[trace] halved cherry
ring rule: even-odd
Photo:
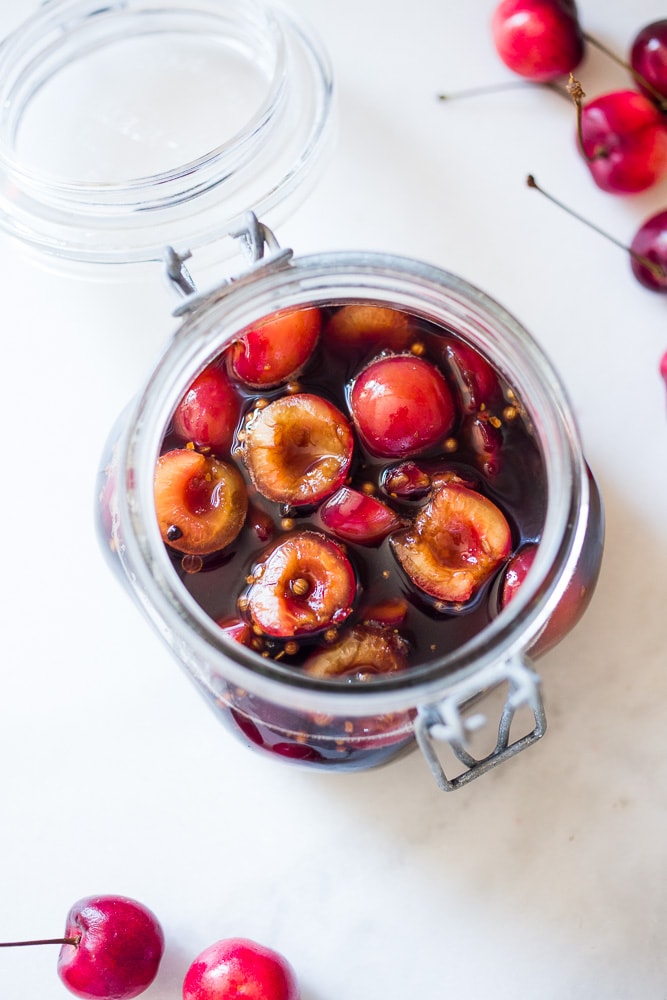
[[[408,347],[415,335],[414,322],[408,314],[398,309],[371,304],[351,304],[340,307],[330,318],[325,326],[325,338],[339,349],[362,348],[400,351]]]
[[[443,340],[443,352],[458,390],[462,407],[465,412],[473,413],[483,406],[487,407],[495,402],[501,395],[499,379],[493,367],[482,354],[457,338],[448,337]]]
[[[382,457],[403,458],[418,454],[438,444],[450,430],[456,417],[456,410],[451,390],[439,369],[421,358],[404,354],[378,358],[365,367],[354,381],[350,395],[350,408],[359,435],[370,452]]]
[[[311,655],[304,666],[305,673],[318,678],[339,678],[346,683],[365,682],[377,675],[405,670],[409,664],[408,658],[409,650],[408,643],[396,631],[376,625],[364,624],[345,630],[338,642]],[[351,743],[357,748],[382,746],[401,742],[411,738],[412,712],[401,712],[351,718],[344,720],[324,715],[314,716],[314,721],[322,727],[338,730],[344,745]]]
[[[431,477],[417,465],[409,460],[385,469],[381,478],[381,489],[390,497],[403,501],[418,500],[426,496],[431,488]]]
[[[157,518],[164,543],[185,554],[204,555],[218,551],[231,543],[239,533],[243,525],[247,508],[247,495],[243,479],[235,467],[214,457],[208,457],[192,449],[176,449],[162,455],[157,461],[154,479],[154,492]]]
[[[304,671],[311,676],[319,678],[343,677],[364,680],[373,675],[391,673],[405,669],[408,665],[409,646],[406,640],[395,631],[375,624],[355,625],[344,632],[335,644],[311,654],[304,666]]]
[[[345,541],[355,542],[364,545],[375,545],[388,535],[404,525],[404,521],[386,504],[374,497],[345,486],[343,486],[324,503],[318,512],[325,527],[338,537]]]
[[[256,409],[247,421],[245,432],[244,460],[254,484],[259,492],[270,500],[292,506],[302,506],[319,502],[340,487],[345,480],[352,460],[354,440],[351,428],[346,418],[333,404],[318,396],[307,393],[296,393],[278,398],[264,407]]]
[[[407,600],[400,596],[394,596],[374,603],[366,607],[361,614],[362,621],[366,624],[382,625],[386,627],[396,628],[405,622],[409,608]]]
[[[224,369],[215,361],[207,367],[192,383],[179,404],[174,414],[173,423],[175,433],[186,441],[191,442],[198,447],[206,447],[218,453],[230,451],[235,430],[241,414],[241,400]]]
[[[310,357],[317,342],[322,322],[319,308],[311,307],[280,312],[247,328],[234,340],[227,353],[229,368],[234,377],[247,386],[261,388],[278,385],[289,380],[298,374]]]
[[[461,433],[464,439],[475,455],[477,466],[487,476],[494,477],[501,471],[503,456],[503,437],[500,418],[485,410],[481,410],[476,416],[471,416],[464,422]]]
[[[392,536],[390,542],[396,557],[409,578],[423,592],[441,602],[459,604],[469,601],[506,559],[511,549],[511,529],[502,511],[487,497],[455,481],[441,483],[434,491],[430,501],[419,513],[410,527]]]
[[[339,545],[320,532],[305,530],[283,536],[279,542],[270,548],[253,568],[250,585],[241,599],[241,606],[262,633],[275,637],[291,637],[340,625],[351,613],[356,594],[356,579],[353,567]]]
[[[245,620],[240,618],[232,617],[218,620],[217,623],[223,633],[229,638],[243,645],[249,646],[252,640],[252,630],[250,624]]]

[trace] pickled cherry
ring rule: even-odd
[[[419,454],[439,444],[452,428],[456,413],[453,395],[443,374],[432,363],[411,355],[399,354],[379,358],[370,364],[355,378],[350,395],[350,407],[357,431],[366,448],[376,456],[402,458]]]
[[[311,356],[319,335],[321,324],[321,314],[319,308],[307,308],[283,312],[256,324],[240,333],[226,353],[227,362],[232,375],[244,385],[254,388],[264,388],[276,385],[295,377]]]
[[[223,367],[219,364],[210,364],[191,384],[177,408],[173,420],[175,433],[187,442],[191,442],[199,448],[208,448],[219,454],[226,454],[231,448],[236,427],[240,417],[242,400],[231,383]]]

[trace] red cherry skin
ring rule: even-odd
[[[402,519],[384,503],[376,498],[344,486],[325,502],[319,511],[322,522],[326,528],[342,540],[370,546],[378,543],[393,531],[404,525]]]
[[[203,951],[190,966],[185,977],[182,990],[183,1000],[262,1000],[299,1000],[300,993],[294,970],[288,961],[277,952],[248,939],[232,938],[219,941]]]
[[[575,4],[569,0],[503,0],[494,11],[492,18],[492,36],[497,52],[504,63],[514,72],[534,82],[546,82],[554,80],[573,71],[583,58],[584,42]]]
[[[610,193],[628,194],[642,192],[651,186],[667,172],[667,123],[658,110],[646,97],[636,91],[626,90],[607,93],[583,105],[581,119],[581,128],[584,158],[598,187]]]
[[[246,385],[257,388],[278,385],[297,375],[309,358],[317,342],[321,325],[321,313],[317,307],[280,313],[245,330],[232,345],[229,350],[229,364],[233,376]]]
[[[417,500],[426,496],[431,489],[431,477],[415,463],[410,460],[385,469],[381,479],[381,485],[384,492],[391,498],[405,501]]]
[[[456,414],[452,393],[442,373],[427,361],[410,355],[395,355],[381,358],[370,363],[355,379],[350,396],[350,408],[359,436],[369,451],[378,456],[400,458],[418,454],[438,444],[452,427]]]
[[[636,86],[651,100],[658,103],[664,112],[667,101],[667,19],[662,19],[645,26],[634,38],[630,53],[630,66],[643,79],[635,79]],[[665,100],[660,102],[658,94]],[[646,81],[651,87],[645,85],[642,80]]]
[[[174,432],[185,440],[193,443],[198,447],[207,447],[217,453],[225,453],[230,450],[235,430],[239,420],[241,411],[241,400],[223,368],[213,362],[193,382],[176,409],[174,416]]]
[[[639,282],[652,291],[667,292],[667,209],[648,218],[638,230],[630,246],[632,271]],[[642,260],[650,261],[653,267],[648,266]]]
[[[501,396],[499,380],[491,364],[476,350],[457,339],[447,338],[444,342],[444,353],[457,387],[462,408],[466,413],[474,413],[482,407],[488,407]]]
[[[249,646],[253,636],[251,627],[249,623],[239,618],[226,618],[218,621],[217,623],[223,633],[229,638],[243,645]]]
[[[156,977],[164,948],[164,936],[158,920],[150,910],[134,900],[120,896],[102,895],[83,898],[73,905],[67,916],[65,937],[80,938],[76,945],[63,944],[59,956],[57,970],[60,978],[69,991],[86,1000],[101,998],[105,1000],[129,1000],[146,990]]]
[[[525,579],[534,561],[537,551],[537,544],[529,543],[522,548],[512,557],[505,570],[500,593],[500,608],[505,608],[515,596]]]

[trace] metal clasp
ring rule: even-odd
[[[438,703],[419,708],[414,725],[417,742],[441,790],[446,791],[456,790],[473,779],[482,775],[540,739],[546,731],[546,717],[539,687],[541,678],[522,661],[512,660],[477,673],[457,686],[454,691]],[[470,750],[470,741],[473,734],[492,724],[481,712],[464,717],[463,711],[506,684],[508,692],[498,723],[495,747],[486,755],[475,757]],[[464,770],[454,777],[448,778],[435,745],[436,741],[448,744],[457,760],[464,765]],[[532,714],[534,725],[530,731],[510,742],[512,727],[517,711],[525,705]]]
[[[274,270],[290,262],[294,251],[289,248],[281,248],[272,230],[257,219],[256,214],[250,211],[244,214],[243,224],[228,234],[240,242],[243,253],[250,263],[242,274],[225,279],[213,288],[205,292],[198,292],[195,284],[185,263],[192,256],[189,250],[179,254],[171,245],[165,248],[164,256],[165,272],[172,287],[182,296],[183,300],[173,313],[177,317],[194,310],[203,303],[219,299],[228,291],[231,285],[254,274],[258,271]]]

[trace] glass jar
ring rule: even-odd
[[[224,723],[250,746],[284,760],[323,769],[363,769],[388,762],[418,743],[442,789],[455,789],[543,736],[546,723],[534,658],[562,638],[582,615],[594,588],[603,550],[603,517],[599,494],[584,458],[572,410],[554,370],[532,337],[497,303],[456,276],[414,260],[371,253],[331,253],[295,258],[252,221],[243,239],[254,244],[254,263],[243,273],[205,294],[196,293],[177,256],[170,275],[186,296],[176,313],[185,317],[143,387],[112,433],[104,459],[99,492],[101,541],[129,593]],[[153,477],[164,434],[189,384],[244,328],[280,310],[314,305],[328,310],[344,303],[386,305],[450,332],[487,359],[511,388],[540,456],[544,490],[543,520],[534,562],[512,600],[456,648],[403,670],[367,677],[361,682],[311,675],[254,651],[226,634],[192,596],[177,575],[157,524]],[[491,746],[479,755],[473,751],[475,729],[492,734]],[[456,774],[442,763],[442,749],[452,750]]]

